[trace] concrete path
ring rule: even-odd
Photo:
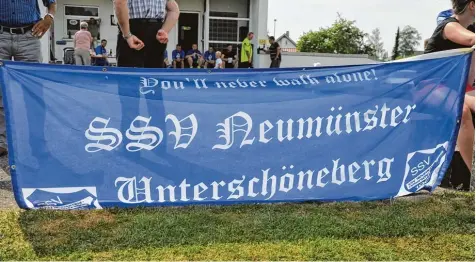
[[[11,178],[8,172],[8,158],[6,157],[1,157],[0,160],[0,209],[3,209],[18,208],[18,207],[14,199],[11,184]]]

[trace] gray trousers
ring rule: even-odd
[[[0,32],[0,60],[11,60],[29,62],[34,62],[38,63],[42,61],[41,49],[41,45],[40,40],[32,35],[31,31],[24,34],[12,34],[5,32]],[[6,134],[5,117],[3,102],[2,98],[1,89],[0,90],[0,148],[7,148]]]
[[[271,68],[280,68],[281,60],[272,60],[270,67]]]
[[[90,50],[76,48],[74,52],[75,62],[76,65],[83,65],[87,66],[91,65],[91,55],[89,51]]]

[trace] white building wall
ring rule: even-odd
[[[248,0],[210,0],[210,10],[212,11],[227,12],[237,12],[239,18],[247,18],[248,14]]]
[[[69,39],[67,34],[65,34],[65,28],[64,5],[71,5],[92,6],[99,7],[99,18],[101,18],[100,33],[100,38],[108,40],[107,48],[108,53],[111,48],[114,56],[116,53],[116,47],[118,31],[117,26],[111,25],[111,17],[114,13],[113,8],[113,4],[111,0],[80,0],[82,1],[74,0],[57,0],[57,12],[55,22],[54,30],[55,42],[59,40],[65,40],[67,45],[59,45],[55,44],[55,57],[59,60],[63,60],[63,49],[67,47],[73,47],[73,39]]]
[[[259,46],[259,40],[262,39],[267,40],[268,38],[267,24],[268,18],[268,0],[251,0],[250,27],[251,31],[255,33],[255,38],[253,39],[254,51],[255,58],[254,59],[254,68],[261,68],[263,63],[265,62],[261,62],[267,59],[261,55],[257,55],[257,49]],[[269,66],[264,67],[270,67]]]

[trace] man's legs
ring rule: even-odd
[[[15,61],[19,61],[40,63],[42,60],[40,40],[32,35],[31,31],[24,34],[13,35],[13,56]],[[28,133],[29,137],[29,142],[33,156],[39,159],[43,157],[47,150],[46,148],[35,148],[31,147],[35,144],[35,137],[46,140],[45,135],[46,108],[43,97],[43,89],[39,85],[36,94],[41,98],[36,100],[40,108],[44,108],[45,110],[41,112],[37,112],[32,110],[27,110],[27,119],[34,119],[43,125],[33,129],[31,127]],[[24,95],[25,100],[27,96]],[[24,102],[26,105],[26,100]]]
[[[146,34],[143,39],[145,45],[144,49],[145,55],[144,68],[163,68],[164,55],[164,51],[166,50],[167,45],[159,42],[156,38],[157,31],[161,29],[162,23],[152,23],[147,26]]]
[[[250,63],[248,62],[242,62],[239,64],[239,68],[250,68]]]
[[[130,128],[131,123],[140,113],[139,105],[140,107],[139,97],[137,94],[138,89],[135,89],[125,82],[118,82],[118,91],[121,108],[121,130],[124,132]],[[123,36],[122,32],[119,30],[117,42],[117,67],[123,67],[144,68],[144,49],[138,51],[130,48]],[[144,42],[145,30],[145,24],[135,22],[130,19],[130,27],[131,33],[135,35]],[[126,151],[125,147],[120,149]]]
[[[198,62],[198,68],[199,68],[203,67],[204,61],[204,59],[203,58],[199,58],[197,64]]]
[[[280,62],[282,61],[278,60],[272,60],[270,67],[271,68],[279,68],[280,66]]]
[[[32,35],[31,31],[24,34],[13,35],[14,40],[13,43],[13,56],[15,61],[33,62],[38,63],[42,62],[41,48],[41,44],[40,40],[36,37]]]
[[[187,58],[187,59],[189,67],[192,68],[193,68],[193,59],[190,57]]]
[[[141,99],[145,99],[147,107],[147,115],[141,115],[147,117],[152,117],[151,126],[155,126],[159,128],[163,131],[164,135],[162,142],[159,146],[152,151],[155,155],[162,156],[165,154],[167,146],[167,134],[165,122],[165,118],[166,116],[162,89],[156,89],[155,94],[141,95]],[[157,31],[161,29],[162,25],[163,24],[157,23],[155,24],[149,24],[146,35],[143,40],[145,45],[145,68],[163,68],[164,52],[168,45],[160,43],[156,38]]]
[[[0,60],[11,60],[12,56],[13,46],[13,36],[8,33],[0,33]],[[0,155],[4,155],[7,151],[6,128],[5,116],[2,95],[2,91],[0,87]]]
[[[235,68],[236,65],[235,62],[231,63],[228,63],[225,59],[224,64],[225,62],[225,68],[229,69],[234,68]]]

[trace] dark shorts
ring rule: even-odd
[[[281,60],[272,60],[270,67],[271,68],[280,68]]]
[[[176,63],[176,68],[182,68],[182,64],[185,63],[183,61],[179,62],[173,61],[172,64],[173,66],[173,63]]]
[[[240,62],[239,64],[239,68],[252,68],[252,64],[248,62]]]

